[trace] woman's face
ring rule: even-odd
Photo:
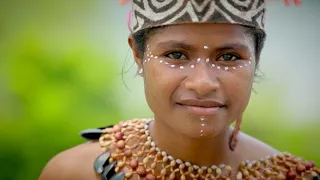
[[[148,104],[155,115],[156,120],[160,123],[165,123],[170,129],[193,138],[203,138],[215,136],[225,129],[234,121],[240,118],[247,106],[249,100],[253,82],[256,63],[254,49],[254,44],[247,32],[249,30],[239,25],[217,24],[186,24],[182,25],[177,25],[167,26],[158,30],[147,39],[144,57],[134,56],[138,66],[142,69],[141,74],[144,79],[145,93]]]

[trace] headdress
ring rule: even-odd
[[[219,23],[238,24],[264,30],[264,26],[266,9],[266,0],[132,0],[132,10],[129,14],[128,19],[128,25],[132,33],[134,33],[142,29],[174,24],[195,23]],[[119,2],[123,5],[131,0],[120,0]],[[296,6],[302,3],[298,0],[292,0]],[[291,0],[284,0],[286,5],[290,5]]]

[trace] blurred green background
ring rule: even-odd
[[[128,31],[126,25],[126,14],[130,6],[120,7],[115,0],[100,0],[38,1],[1,1],[0,6],[0,142],[0,180],[32,180],[37,179],[42,169],[50,158],[59,152],[85,141],[77,135],[79,131],[88,128],[97,127],[136,117],[152,117],[144,98],[142,80],[134,75],[136,71],[127,43]],[[285,7],[279,2],[268,2],[267,31],[268,37],[261,61],[261,70],[265,77],[255,85],[255,91],[245,115],[243,130],[282,151],[287,151],[314,161],[320,163],[320,126],[319,117],[320,92],[318,51],[320,47],[319,34],[320,0],[309,0],[300,7]],[[127,71],[122,78],[122,70]]]

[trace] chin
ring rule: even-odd
[[[219,134],[222,130],[223,129],[219,130],[211,131],[208,129],[206,129],[201,132],[197,131],[198,130],[192,131],[192,130],[188,132],[182,132],[184,135],[192,139],[208,139],[218,136]]]
[[[220,134],[228,125],[227,126],[227,121],[222,120],[222,118],[215,117],[213,118],[207,118],[204,120],[200,120],[200,117],[194,118],[196,117],[188,117],[190,118],[186,118],[182,121],[185,121],[178,124],[181,124],[176,128],[183,134],[191,138],[202,139],[211,138],[216,136]]]

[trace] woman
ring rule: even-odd
[[[145,94],[149,107],[154,113],[154,119],[135,119],[122,122],[116,125],[103,128],[83,131],[81,135],[92,142],[77,146],[58,155],[50,161],[40,177],[41,180],[62,179],[113,179],[220,179],[320,179],[320,171],[313,163],[286,153],[281,153],[271,147],[256,139],[240,132],[242,116],[248,104],[254,79],[265,38],[264,26],[265,4],[264,0],[249,0],[245,1],[235,0],[206,0],[201,1],[189,0],[147,0],[141,1],[135,0],[133,6],[132,33],[129,37],[128,41],[133,53],[139,74],[144,80]],[[230,127],[232,122],[237,122],[234,129]]]

